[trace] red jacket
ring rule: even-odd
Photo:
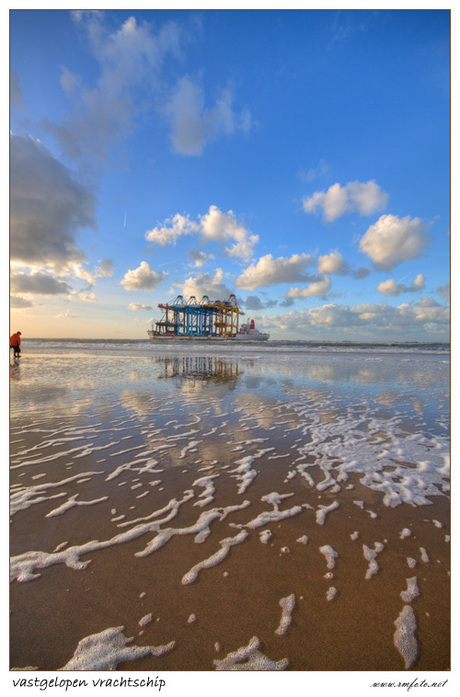
[[[19,347],[21,342],[21,338],[19,334],[17,332],[10,337],[10,348],[13,347]]]

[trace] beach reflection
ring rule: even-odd
[[[178,380],[203,381],[210,381],[218,383],[228,383],[230,388],[234,385],[243,371],[240,371],[238,361],[226,358],[210,356],[169,356],[155,358],[156,363],[160,365],[162,369],[158,377],[159,379],[170,378],[174,378]]]

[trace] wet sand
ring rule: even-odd
[[[29,668],[42,671],[76,667],[71,662],[80,641],[118,627],[117,640],[102,634],[113,668],[132,671],[200,671],[252,667],[264,670],[315,671],[444,671],[450,668],[450,506],[446,455],[448,451],[448,367],[437,357],[410,358],[374,356],[365,364],[361,356],[260,356],[248,350],[235,357],[142,354],[135,360],[123,354],[28,355],[11,381],[11,551],[10,668]],[[123,654],[121,637],[132,638],[129,647],[156,647],[148,653]],[[100,668],[93,656],[82,650],[80,669]],[[232,655],[246,646],[240,659]]]

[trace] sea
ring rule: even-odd
[[[136,351],[142,352],[160,349],[173,350],[208,351],[222,351],[224,348],[232,353],[249,350],[266,351],[331,352],[389,352],[450,354],[450,343],[430,342],[356,342],[348,341],[328,342],[301,340],[275,340],[248,342],[212,342],[175,340],[159,341],[154,342],[149,340],[139,339],[85,339],[69,338],[55,339],[34,338],[22,340],[23,350],[49,350],[58,349],[63,351],[85,350]]]

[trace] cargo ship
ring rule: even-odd
[[[204,296],[199,303],[194,295],[186,301],[181,294],[171,303],[161,303],[157,306],[162,310],[162,318],[153,324],[151,329],[147,332],[150,340],[166,340],[170,339],[216,341],[265,341],[269,339],[269,334],[263,333],[256,329],[254,319],[240,325],[240,316],[245,314],[238,306],[235,295],[231,294],[225,301],[218,300],[210,301],[208,296]]]

